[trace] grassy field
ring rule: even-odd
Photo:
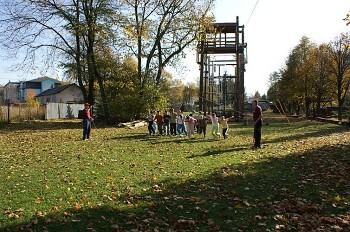
[[[17,124],[3,125],[0,130],[0,195],[0,231],[275,231],[350,231],[350,127],[300,120],[289,123],[284,119],[279,119],[267,114],[268,125],[263,126],[263,149],[251,150],[253,129],[250,122],[247,127],[240,123],[230,124],[228,140],[203,139],[199,134],[192,142],[183,138],[162,136],[148,136],[146,127],[133,129],[106,127],[98,124],[93,128],[91,141],[81,141],[82,130],[80,121],[30,122]]]

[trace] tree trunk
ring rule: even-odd
[[[316,116],[322,116],[320,115],[321,111],[321,95],[319,94],[317,95],[316,110]]]
[[[341,121],[342,121],[342,108],[344,101],[341,97],[338,97],[338,120]]]
[[[306,118],[309,118],[310,114],[310,101],[309,97],[306,97],[305,100],[305,110]]]
[[[342,119],[342,96],[342,87],[343,79],[343,75],[340,71],[341,67],[340,68],[340,63],[339,61],[338,65],[337,86],[337,92],[338,108],[338,120],[341,121]]]
[[[75,32],[76,44],[76,54],[75,54],[77,77],[78,83],[83,95],[84,100],[85,102],[88,101],[88,95],[83,82],[82,77],[82,72],[81,57],[81,53],[80,34],[80,15],[79,4],[79,0],[77,0],[76,5],[76,28]]]

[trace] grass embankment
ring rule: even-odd
[[[272,231],[295,230],[299,231],[348,229],[350,216],[350,132],[349,127],[300,120],[290,123],[276,119],[267,119],[269,125],[263,127],[263,150],[251,150],[252,140],[252,125],[245,126],[241,123],[230,124],[228,140],[203,139],[199,134],[192,142],[176,137],[147,136],[147,127],[133,129],[93,127],[91,141],[81,141],[82,131],[80,121],[40,122],[5,125],[0,132],[0,158],[1,198],[0,231],[25,230],[30,231],[66,231],[168,231]]]

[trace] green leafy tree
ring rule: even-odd
[[[107,99],[104,90],[104,80],[97,64],[99,55],[98,47],[106,46],[113,37],[114,21],[116,14],[115,1],[103,0],[68,0],[64,1],[46,0],[1,0],[1,11],[0,28],[2,32],[0,36],[2,44],[9,52],[12,57],[22,53],[26,54],[17,69],[26,69],[34,66],[34,61],[42,60],[45,65],[45,69],[53,66],[58,63],[63,64],[63,67],[70,68],[67,73],[76,79],[83,93],[85,100],[94,103],[95,88],[98,86],[103,105],[105,106]],[[108,108],[104,107],[103,110],[105,115],[108,115]]]
[[[260,91],[256,91],[254,95],[254,99],[259,100],[260,100],[261,96],[259,92]]]
[[[332,77],[333,83],[337,86],[335,87],[338,105],[338,119],[342,121],[343,106],[345,102],[347,94],[348,94],[350,85],[350,34],[342,34],[330,43],[331,52],[330,53],[330,63],[331,65],[330,70]]]
[[[282,70],[281,70],[278,72],[276,71],[270,74],[269,79],[269,84],[268,82],[269,87],[267,93],[267,97],[269,100],[270,101],[275,102],[279,99],[281,94],[278,86],[281,79],[281,74]]]
[[[193,82],[191,82],[186,85],[185,86],[183,90],[183,100],[184,104],[188,106],[190,108],[187,110],[194,110],[193,106],[193,102],[198,100],[199,94],[199,89],[197,84]]]
[[[314,115],[319,116],[322,105],[322,102],[330,102],[333,95],[332,92],[333,87],[336,87],[331,83],[330,74],[330,47],[326,44],[322,44],[311,51],[310,58],[306,61],[311,69],[310,76],[311,80],[312,92],[314,100],[316,103],[316,107]]]
[[[137,62],[132,57],[128,57],[121,59],[111,52],[108,56],[104,54],[105,60],[98,65],[104,75],[106,96],[108,100],[107,103],[107,107],[109,108],[110,114],[108,121],[111,123],[130,121],[136,119],[142,118],[145,111],[151,109],[164,110],[168,105],[168,98],[166,88],[165,88],[152,84],[147,85],[145,89],[145,95],[142,99],[139,95],[139,80],[137,74]],[[104,113],[100,111],[101,103],[97,104],[98,109],[97,111],[99,116]],[[97,99],[101,98],[98,94]]]
[[[169,97],[169,105],[171,108],[178,109],[181,107],[182,103],[184,100],[184,96],[183,94],[185,90],[185,86],[183,82],[181,80],[175,79],[174,80],[170,79],[169,82],[169,84],[167,85],[169,88],[167,92]]]
[[[301,39],[299,44],[293,49],[288,58],[286,62],[286,66],[282,74],[280,89],[283,93],[286,100],[289,106],[289,110],[295,113],[299,114],[302,105],[304,106],[306,115],[308,118],[310,109],[311,97],[310,70],[309,66],[305,65],[310,56],[310,52],[315,46],[310,40],[310,39],[304,36]]]
[[[203,30],[208,22],[212,22],[212,17],[208,17],[211,8],[214,0],[156,0],[152,1],[148,0],[123,0],[122,2],[125,9],[124,15],[125,17],[123,26],[127,43],[132,55],[136,57],[138,64],[138,76],[140,83],[140,90],[141,96],[147,83],[155,81],[156,85],[160,83],[162,74],[166,67],[171,65],[176,66],[176,61],[184,56],[184,49],[194,43],[198,36],[200,30]]]

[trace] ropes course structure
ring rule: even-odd
[[[197,62],[200,68],[199,99],[199,110],[204,112],[205,115],[208,112],[215,112],[229,117],[234,116],[235,119],[243,118],[244,104],[244,79],[245,65],[247,62],[247,45],[244,40],[244,26],[239,24],[239,18],[237,15],[236,22],[228,23],[214,23],[201,38],[197,46]]]

